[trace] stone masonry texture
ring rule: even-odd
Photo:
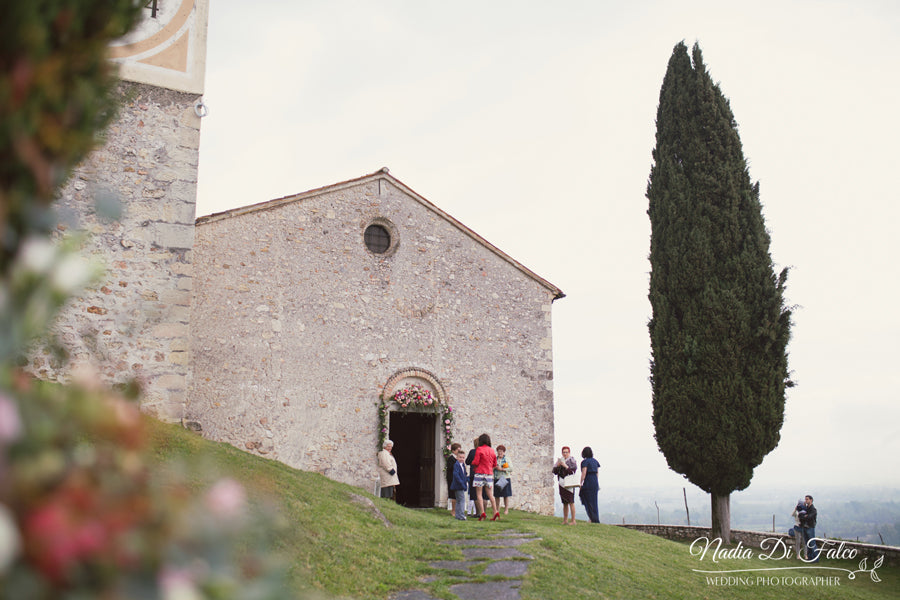
[[[38,347],[31,355],[29,368],[41,378],[66,381],[77,364],[92,364],[109,385],[135,380],[142,389],[142,410],[168,421],[181,420],[191,372],[188,336],[192,287],[191,255],[193,247],[200,123],[192,108],[197,96],[141,84],[121,83],[117,91],[122,101],[119,116],[106,132],[103,145],[76,169],[58,197],[59,232],[86,230],[90,235],[84,251],[105,265],[103,281],[71,300],[53,329],[66,351],[64,359],[47,348]],[[117,199],[123,212],[117,220],[106,220],[95,208],[97,199]]]
[[[454,412],[453,439],[469,449],[472,439],[483,432],[507,447],[514,469],[512,507],[547,514],[553,513],[553,417],[551,305],[562,293],[471,232],[382,170],[366,177],[306,193],[198,219],[195,236],[190,348],[193,370],[185,418],[198,422],[205,436],[372,491],[378,442],[378,406],[385,385],[407,371],[418,384],[417,372],[430,374]],[[391,248],[382,255],[367,250],[364,230],[375,222],[391,231]],[[441,454],[435,472],[436,502],[447,503]],[[182,340],[181,321],[165,320],[156,326],[172,340]]]

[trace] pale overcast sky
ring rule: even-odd
[[[211,2],[205,100],[210,114],[202,121],[198,216],[297,193],[389,168],[393,175],[568,294],[553,309],[557,446],[592,446],[601,463],[603,491],[631,485],[679,489],[687,482],[669,470],[652,437],[647,288],[650,231],[645,193],[651,162],[659,90],[673,46],[699,41],[708,68],[733,107],[753,181],[759,181],[776,267],[791,266],[787,300],[796,306],[789,364],[798,387],[789,390],[781,443],[757,469],[751,488],[778,484],[801,494],[825,485],[900,485],[900,350],[898,253],[900,102],[900,4],[891,0],[708,2],[511,1],[339,1],[305,2],[216,0]],[[509,449],[523,461],[530,449]]]

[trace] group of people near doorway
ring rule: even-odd
[[[586,511],[591,523],[599,523],[599,515],[598,498],[599,488],[598,473],[600,466],[599,462],[593,457],[593,450],[589,447],[584,447],[581,454],[580,472],[576,459],[571,456],[571,450],[567,445],[561,449],[562,457],[558,459],[552,470],[553,474],[557,476],[560,498],[563,505],[563,525],[575,525],[575,488],[579,490],[579,498]]]
[[[486,503],[490,502],[493,513],[491,520],[498,520],[500,516],[499,503],[502,498],[504,505],[504,514],[508,514],[509,506],[509,498],[512,494],[512,485],[510,479],[512,468],[504,445],[498,445],[495,452],[490,436],[484,433],[473,441],[473,448],[467,453],[459,443],[453,443],[450,448],[450,455],[447,460],[446,478],[451,498],[451,507],[457,520],[466,520],[467,515],[477,516],[479,521],[486,519]]]
[[[458,442],[451,445],[445,471],[446,481],[449,492],[451,508],[457,520],[466,520],[467,516],[477,516],[479,521],[487,519],[486,509],[489,502],[493,512],[491,520],[498,520],[500,516],[500,499],[503,503],[503,514],[509,514],[509,499],[512,495],[511,475],[513,471],[505,445],[498,445],[495,452],[489,434],[483,433],[473,441],[473,447],[467,453]],[[575,524],[574,488],[579,488],[579,496],[592,523],[599,523],[598,495],[599,491],[598,473],[600,466],[589,446],[583,449],[579,475],[579,466],[566,445],[551,472],[557,476],[564,513],[564,524]],[[381,498],[392,498],[399,480],[396,461],[392,454],[393,442],[386,439],[377,459],[381,489],[380,494]]]
[[[473,447],[467,455],[459,443],[452,444],[447,462],[446,478],[451,497],[452,509],[458,519],[465,520],[467,511],[473,515],[478,514],[478,520],[486,519],[486,502],[490,502],[493,512],[492,520],[500,519],[499,499],[503,500],[505,515],[509,512],[509,498],[512,494],[512,487],[510,477],[512,470],[505,446],[499,445],[495,452],[489,435],[485,433],[474,440]],[[392,453],[393,441],[386,439],[377,457],[380,488],[380,498],[394,499],[395,489],[400,484],[396,460]],[[466,465],[470,467],[467,474]]]
[[[486,519],[486,503],[490,502],[493,512],[492,521],[500,518],[499,499],[503,500],[504,514],[508,514],[509,502],[512,492],[510,460],[504,445],[498,445],[495,452],[489,435],[485,432],[473,441],[473,448],[466,452],[458,442],[451,445],[445,472],[453,512],[457,520],[466,520],[467,516],[477,515],[479,522]],[[575,488],[579,490],[579,497],[591,523],[599,523],[598,495],[599,491],[598,473],[600,466],[589,446],[582,449],[580,466],[568,446],[564,446],[552,470],[558,481],[560,499],[563,505],[563,525],[575,525]],[[815,537],[817,511],[811,495],[799,500],[792,513],[795,525],[787,532],[794,540],[797,558],[809,562],[819,562],[819,550]],[[386,439],[377,458],[382,498],[392,498],[399,481],[396,461],[392,454],[393,442]]]
[[[798,559],[808,562],[819,562],[819,550],[815,537],[815,529],[817,522],[817,510],[813,503],[812,495],[806,495],[804,499],[799,499],[791,515],[794,519],[794,526],[788,531],[788,535],[794,538],[795,550]]]

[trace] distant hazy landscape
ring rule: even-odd
[[[790,515],[798,499],[807,493],[813,494],[818,512],[817,535],[887,545],[900,546],[900,489],[874,486],[858,487],[822,487],[810,490],[798,485],[796,489],[750,489],[731,495],[731,529],[766,531],[774,531],[785,532],[794,524]],[[684,493],[681,488],[666,489],[625,488],[613,490],[600,490],[600,518],[603,523],[668,524],[687,524]],[[709,496],[690,485],[686,491],[691,525],[710,526],[710,513]],[[576,498],[577,519],[587,521],[587,517],[580,503]],[[562,507],[556,495],[556,515],[562,517]]]

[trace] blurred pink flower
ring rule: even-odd
[[[102,377],[97,367],[91,363],[85,360],[81,360],[74,364],[71,371],[72,382],[90,391],[99,391],[103,389],[103,384]]]
[[[214,515],[225,518],[238,516],[242,513],[246,503],[246,493],[242,485],[235,480],[230,478],[218,480],[208,491],[205,498],[205,504]]]
[[[84,497],[84,490],[61,490],[51,500],[27,514],[24,521],[24,538],[32,561],[43,574],[55,582],[64,581],[72,567],[80,562],[92,559],[103,553],[111,540],[109,531],[97,516],[98,511],[92,498]]]
[[[10,443],[16,440],[20,436],[22,429],[21,421],[17,407],[11,398],[0,392],[0,443]]]
[[[21,541],[14,516],[4,505],[0,504],[0,576],[4,573],[8,567],[18,555],[21,547]]]
[[[195,577],[190,569],[181,569],[169,566],[164,569],[159,575],[158,581],[162,592],[164,600],[202,600],[203,598],[196,586]]]

